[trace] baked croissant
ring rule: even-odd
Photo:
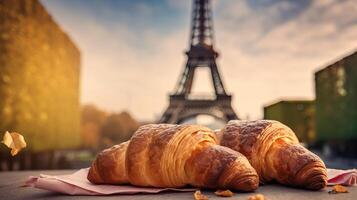
[[[98,184],[124,184],[129,183],[136,186],[153,187],[170,187],[177,188],[189,185],[202,188],[218,189],[231,189],[245,191],[252,191],[258,188],[259,182],[258,175],[247,159],[241,154],[228,148],[217,145],[218,141],[214,133],[210,129],[196,125],[179,125],[157,124],[143,125],[135,132],[130,141],[112,147],[100,153],[92,164],[88,174],[88,180],[93,183]]]
[[[269,120],[248,121],[232,120],[217,134],[221,145],[228,147],[245,155],[257,172],[261,183],[269,182],[274,180],[282,184],[314,190],[318,190],[324,188],[327,183],[327,170],[322,160],[317,156],[299,144],[298,139],[292,130],[280,122]]]

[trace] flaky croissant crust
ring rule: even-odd
[[[129,183],[128,177],[127,177],[125,161],[126,160],[125,155],[127,147],[130,142],[125,142],[118,145],[114,145],[114,146],[110,148],[105,150],[98,154],[95,160],[92,164],[89,170],[88,176],[88,180],[93,183],[100,184],[117,184],[119,183],[124,184]]]
[[[117,184],[128,183],[139,186],[170,187],[182,187],[189,185],[205,188],[223,188],[247,191],[251,191],[257,188],[259,182],[257,173],[244,156],[239,153],[228,148],[217,145],[218,141],[215,134],[209,129],[198,125],[179,125],[157,124],[150,124],[139,128],[128,143],[106,150],[99,154],[93,163],[88,175],[88,179],[93,183],[108,183]],[[121,175],[121,179],[115,177]]]
[[[221,145],[226,146],[240,152],[246,156],[259,175],[261,184],[275,180],[283,184],[312,189],[320,189],[325,187],[327,179],[326,168],[322,160],[317,156],[299,144],[298,139],[292,130],[280,122],[269,120],[245,121],[240,120],[231,120],[221,131],[217,133]]]
[[[186,175],[184,166],[193,151],[197,148],[202,148],[208,145],[216,144],[217,140],[214,134],[207,128],[199,126],[169,125],[166,124],[162,125],[153,125],[141,127],[133,136],[127,150],[127,154],[128,154],[126,162],[129,167],[128,170],[128,176],[131,183],[135,185],[166,187],[168,186],[181,187],[187,184],[188,177]]]

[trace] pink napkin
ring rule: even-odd
[[[127,185],[98,185],[92,184],[87,180],[88,168],[84,168],[72,174],[66,175],[51,176],[42,174],[39,176],[31,176],[26,180],[25,186],[29,186],[42,189],[66,194],[73,195],[99,195],[122,194],[151,193],[158,193],[164,191],[178,191],[183,192],[194,191],[194,188],[185,188],[181,189],[169,188],[151,188],[139,187]],[[357,175],[356,169],[347,170],[327,169],[328,179],[328,185],[333,185],[340,184],[348,186],[356,185]]]
[[[96,185],[91,183],[87,180],[87,176],[89,168],[84,168],[86,169],[81,169],[72,174],[66,175],[51,176],[42,174],[39,176],[30,176],[25,183],[25,186],[28,186],[42,189],[62,193],[72,195],[99,195],[122,194],[150,193],[158,193],[164,191],[178,191],[182,192],[195,191],[195,188],[184,188],[180,189],[170,188],[153,188],[139,187],[128,185]]]
[[[334,185],[339,184],[347,186],[353,186],[357,184],[357,170],[355,169],[345,170],[331,169],[327,169],[328,181],[328,185]]]

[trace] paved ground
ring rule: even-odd
[[[12,172],[0,172],[0,200],[21,200],[44,199],[58,200],[69,199],[93,199],[116,200],[120,199],[127,200],[137,199],[142,200],[150,200],[159,199],[172,200],[193,199],[193,193],[191,192],[180,193],[176,192],[168,192],[152,195],[146,195],[142,194],[138,195],[122,195],[100,196],[73,196],[63,195],[33,188],[28,188],[20,187],[29,175],[37,175],[41,173],[54,175],[55,174],[64,174],[74,172],[72,171],[34,171]],[[232,198],[224,198],[215,196],[212,191],[202,191],[211,199],[247,199],[251,195],[259,193],[264,194],[269,200],[285,200],[290,199],[305,200],[317,199],[326,200],[331,199],[342,200],[357,199],[357,187],[348,187],[349,193],[343,194],[329,194],[326,192],[332,188],[327,188],[324,190],[317,192],[291,188],[278,185],[269,185],[267,186],[262,186],[254,193],[236,193]]]

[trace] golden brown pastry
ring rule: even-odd
[[[209,129],[201,126],[193,125],[182,125],[153,124],[142,126],[138,129],[129,142],[123,143],[101,152],[93,163],[88,174],[88,180],[93,183],[100,184],[122,184],[129,183],[136,186],[167,187],[179,188],[188,185],[202,188],[223,189],[231,189],[245,191],[252,191],[257,189],[259,182],[258,175],[247,159],[241,154],[228,148],[217,145],[217,139],[214,133]]]
[[[300,145],[297,138],[292,130],[280,122],[269,120],[248,121],[232,120],[217,134],[221,145],[228,147],[241,153],[246,156],[252,165],[256,170],[259,176],[261,183],[266,183],[274,180],[282,184],[316,190],[324,188],[327,183],[326,167],[321,159],[307,149]]]

